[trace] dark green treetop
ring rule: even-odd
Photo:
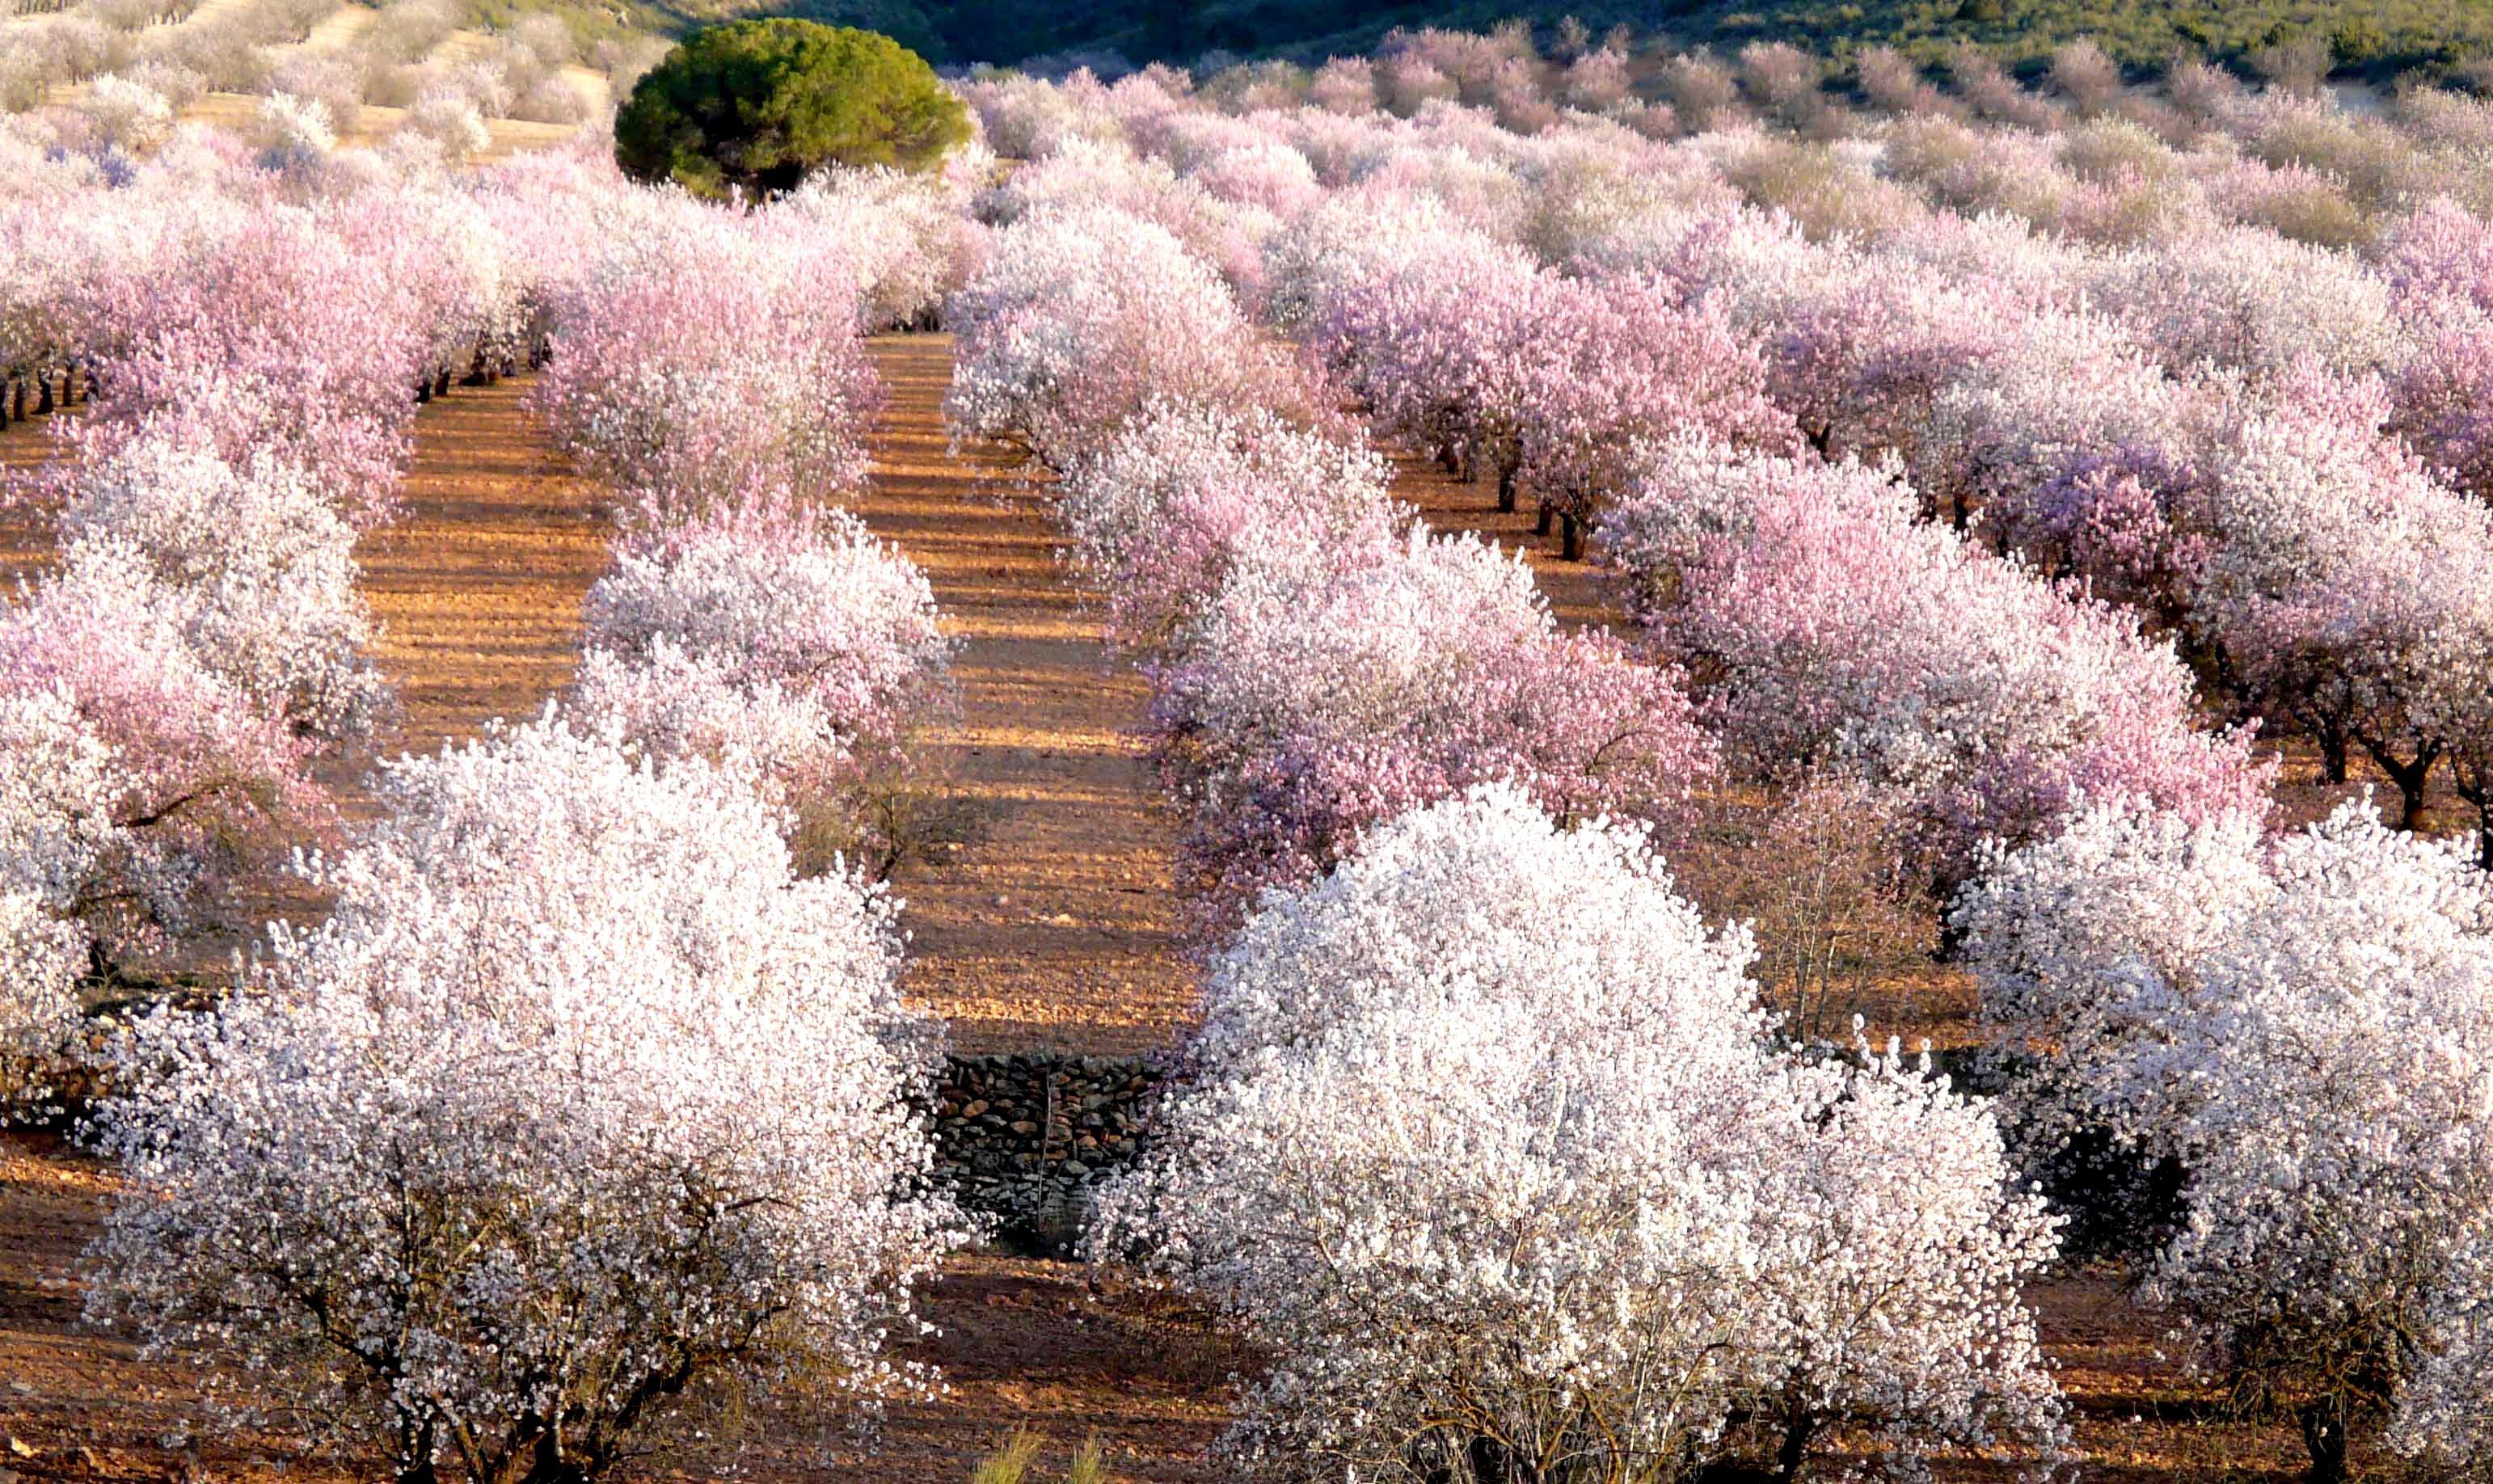
[[[732,188],[762,196],[793,189],[808,172],[828,163],[926,168],[971,134],[965,108],[917,55],[881,34],[790,18],[770,18],[710,26],[691,36],[639,81],[616,119],[616,160],[627,174],[645,181],[674,179],[700,195],[724,196]]]

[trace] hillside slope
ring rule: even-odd
[[[1211,51],[1308,61],[1372,49],[1395,27],[1437,26],[1481,30],[1513,16],[1530,20],[1546,42],[1571,14],[1596,33],[1625,23],[1639,43],[1734,49],[1755,40],[1779,40],[1841,58],[1874,43],[1894,45],[1935,62],[1960,38],[1976,41],[2012,65],[2035,64],[2061,42],[2087,35],[2130,68],[2154,69],[2178,50],[2237,61],[2265,46],[2314,35],[2332,43],[2341,65],[2378,72],[2449,64],[2493,51],[2493,0],[1075,0],[1048,8],[992,0],[663,0],[654,8],[676,26],[748,14],[789,14],[885,30],[944,64],[1010,63],[1048,53],[1112,50],[1134,64],[1157,60],[1194,63]]]

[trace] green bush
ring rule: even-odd
[[[793,189],[808,172],[826,164],[885,164],[921,170],[970,135],[965,110],[919,56],[881,34],[796,19],[776,18],[717,25],[695,33],[640,80],[616,118],[616,161],[637,180],[676,180],[697,193],[721,197],[734,189],[761,196]]]

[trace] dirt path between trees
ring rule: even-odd
[[[912,989],[950,1020],[956,1046],[974,1052],[1054,1045],[1088,1054],[1151,1050],[1167,1044],[1193,1010],[1193,982],[1173,936],[1172,820],[1160,806],[1144,752],[1147,691],[1140,678],[1107,653],[1100,619],[1086,608],[1058,554],[1044,493],[990,448],[950,449],[940,412],[951,371],[949,336],[879,337],[869,347],[889,394],[873,434],[875,463],[858,514],[928,574],[948,629],[963,640],[954,668],[963,692],[959,723],[934,741],[969,815],[969,838],[898,874],[913,943]]]
[[[402,494],[402,518],[358,545],[366,594],[383,633],[374,655],[400,700],[399,722],[381,740],[381,753],[433,752],[445,740],[475,736],[494,719],[526,720],[572,679],[578,659],[582,598],[606,565],[609,535],[596,483],[571,473],[522,409],[526,381],[513,377],[486,387],[464,387],[423,408],[416,419],[414,455]]]

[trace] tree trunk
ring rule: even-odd
[[[2443,746],[2437,741],[2420,744],[2411,760],[2401,761],[2385,747],[2364,741],[2364,749],[2397,787],[2402,801],[2398,829],[2411,832],[2419,827],[2431,770],[2440,757]]]
[[[419,381],[415,391],[415,400],[418,405],[423,405],[429,403],[433,397],[431,380],[427,378]]]
[[[2348,1441],[2342,1399],[2331,1395],[2303,1408],[2299,1417],[2300,1429],[2313,1464],[2307,1476],[2311,1484],[2342,1484],[2348,1474],[2346,1469]]]
[[[451,372],[445,368],[438,371],[436,383],[435,390],[436,396],[447,395],[451,389],[452,381]]]
[[[2343,726],[2333,721],[2325,721],[2315,728],[2324,763],[2324,782],[2343,786],[2347,781],[2349,744]]]
[[[50,414],[55,408],[54,395],[50,372],[46,371],[37,375],[38,399],[37,415]]]
[[[1815,1430],[1815,1418],[1804,1410],[1796,1409],[1787,1420],[1776,1459],[1776,1476],[1781,1484],[1795,1484],[1807,1460],[1809,1443]]]
[[[14,382],[15,401],[15,417],[21,422],[28,417],[26,381],[21,376]]]
[[[1510,514],[1516,511],[1517,500],[1517,487],[1518,468],[1517,461],[1501,459],[1499,466],[1496,508],[1499,513]]]
[[[581,1464],[563,1458],[556,1434],[550,1430],[537,1435],[534,1445],[503,1458],[493,1469],[494,1484],[586,1484],[590,1475]]]
[[[1562,554],[1564,559],[1571,561],[1581,560],[1584,554],[1584,524],[1574,513],[1562,514]]]
[[[1474,1484],[1523,1484],[1526,1475],[1520,1474],[1511,1466],[1510,1454],[1504,1446],[1489,1439],[1480,1438],[1473,1440],[1468,1449]]]
[[[2392,772],[2392,778],[2398,787],[2401,797],[2400,830],[2412,832],[2418,828],[2421,822],[2427,778],[2423,767],[2413,767]]]
[[[1535,531],[1536,536],[1546,537],[1549,535],[1552,529],[1555,513],[1554,507],[1546,499],[1539,503]]]

